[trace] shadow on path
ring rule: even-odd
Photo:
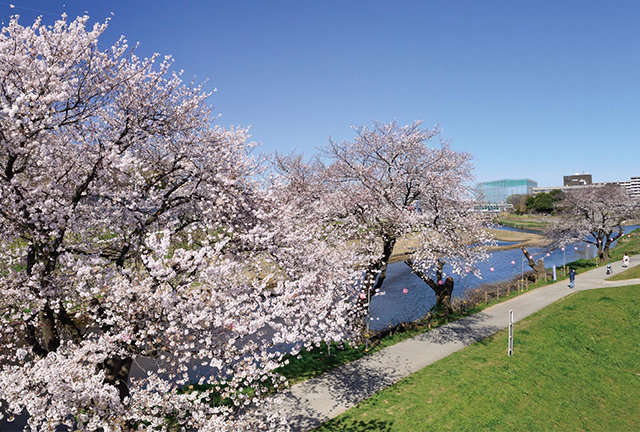
[[[488,324],[492,317],[486,314],[481,312],[450,323],[445,326],[434,329],[426,333],[416,336],[415,340],[443,345],[457,342],[466,345],[476,342],[501,330],[504,326]]]
[[[400,371],[390,370],[382,370],[372,367],[364,362],[353,362],[334,369],[330,374],[306,382],[303,389],[304,397],[307,401],[299,400],[293,396],[287,396],[286,405],[295,404],[295,413],[287,417],[292,431],[303,431],[319,425],[330,418],[323,415],[321,420],[313,406],[315,401],[321,401],[321,411],[339,413],[356,404],[365,398],[394,383],[404,374]],[[400,364],[397,369],[404,369],[408,365]],[[346,429],[350,430],[378,430],[376,429]],[[382,353],[382,358],[390,356]]]

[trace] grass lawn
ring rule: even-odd
[[[633,267],[626,270],[620,273],[614,275],[606,279],[611,281],[631,279],[636,278],[640,278],[640,264],[639,266]]]
[[[514,357],[506,357],[507,333],[503,331],[481,342],[472,345],[416,373],[368,399],[342,415],[320,427],[318,431],[466,431],[490,430],[565,431],[640,431],[640,286],[593,290],[576,293],[515,324]]]
[[[551,220],[557,219],[555,217],[551,216],[531,214],[520,215],[504,213],[497,218],[497,222],[501,224],[517,228],[535,230],[539,231],[543,230],[549,226]]]

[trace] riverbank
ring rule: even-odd
[[[480,312],[396,344],[378,352],[337,368],[317,378],[297,384],[282,394],[286,402],[278,407],[288,416],[293,431],[306,431],[340,414],[364,399],[428,365],[440,360],[470,344],[481,340],[506,327],[508,312],[513,309],[516,322],[577,291],[589,290],[606,286],[637,285],[640,281],[607,282],[603,280],[605,276],[602,268],[596,268],[576,276],[576,289],[570,290],[565,280],[535,289],[489,307]],[[632,255],[631,262],[634,266],[640,264],[640,255]],[[614,262],[614,271],[620,272],[621,262]],[[566,366],[571,367],[570,361]]]
[[[634,321],[626,318],[640,314],[640,305],[634,301],[639,285],[580,292],[547,307],[515,325],[514,357],[508,357],[505,351],[508,335],[505,330],[426,367],[394,385],[376,394],[359,405],[320,427],[317,431],[354,431],[367,430],[402,431],[447,430],[638,430],[640,419],[636,404],[640,397],[637,373],[637,348],[640,344],[640,337]]]
[[[508,242],[512,244],[497,245],[489,248],[490,251],[505,250],[523,247],[527,248],[532,247],[545,247],[551,243],[551,240],[541,234],[495,229],[487,229],[488,234],[497,242]]]
[[[503,213],[495,218],[494,222],[503,225],[509,226],[514,228],[531,230],[540,232],[545,230],[549,225],[560,218],[557,216],[530,214],[519,215],[510,213]]]
[[[334,345],[330,350],[325,346],[308,351],[304,350],[298,356],[290,358],[290,363],[279,370],[292,384],[316,377],[334,368],[364,357],[410,338],[446,324],[480,312],[487,308],[540,288],[554,283],[553,279],[533,281],[528,278],[533,273],[527,272],[521,286],[518,278],[482,285],[475,289],[466,291],[460,298],[454,298],[452,304],[455,312],[448,317],[439,317],[429,313],[421,318],[411,322],[402,323],[371,334],[368,345],[350,346],[346,344],[342,346]],[[624,236],[611,251],[612,261],[620,261],[624,253],[631,256],[640,254],[640,229],[634,231],[631,237]],[[566,264],[581,274],[604,264],[593,259],[580,259]],[[561,271],[557,271],[558,282],[567,279],[566,275]]]
[[[489,236],[498,243],[503,242],[509,244],[500,244],[488,248],[489,251],[495,251],[513,249],[523,247],[527,248],[532,247],[544,247],[552,242],[543,235],[536,233],[521,232],[487,228],[486,231]],[[393,263],[405,260],[409,258],[413,252],[418,246],[417,240],[409,237],[399,239],[394,248],[388,263]]]

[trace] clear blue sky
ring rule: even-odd
[[[130,42],[140,42],[139,55],[146,56],[153,52],[172,55],[188,79],[209,80],[208,89],[218,89],[211,99],[223,125],[250,125],[253,139],[261,144],[261,151],[302,151],[309,156],[330,137],[340,140],[354,137],[349,126],[397,118],[403,124],[419,118],[427,125],[438,123],[455,148],[474,154],[477,181],[530,177],[543,186],[558,185],[563,175],[585,171],[592,173],[595,181],[628,180],[630,176],[640,176],[640,7],[639,1],[325,1],[176,1],[0,0],[0,15],[5,23],[11,13],[19,13],[24,24],[39,14],[50,23],[64,10],[73,17],[87,11],[93,22],[114,14],[104,45],[124,34]]]

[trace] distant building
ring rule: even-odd
[[[554,189],[558,189],[564,192],[567,192],[589,186],[594,187],[617,186],[623,187],[631,199],[640,199],[640,177],[631,177],[630,181],[597,182],[593,184],[590,174],[575,174],[577,175],[563,177],[564,186],[538,187],[532,188],[532,194],[535,195],[539,193],[548,193]],[[578,178],[575,180],[570,180],[573,178]],[[588,179],[584,177],[588,175]]]
[[[479,183],[478,185],[477,185],[482,194],[479,201],[493,204],[504,203],[508,197],[515,194],[527,195],[532,193],[533,188],[537,187],[537,182],[530,179],[506,179],[500,180]]]
[[[553,190],[560,190],[565,193],[574,190],[582,188],[586,186],[552,186],[550,187],[538,187],[532,188],[532,195],[534,196],[540,193],[549,193]],[[598,186],[597,184],[595,185],[588,185],[591,186]]]
[[[592,175],[584,173],[585,174],[579,174],[577,173],[573,175],[563,176],[563,186],[584,186],[592,184]]]
[[[624,185],[626,189],[628,195],[632,198],[636,199],[640,199],[640,177],[631,177],[630,181],[628,182],[623,182]]]
[[[514,209],[513,205],[506,203],[499,203],[493,204],[486,203],[482,204],[476,204],[474,207],[474,211],[489,215],[494,214],[499,214],[505,212],[512,212]]]

